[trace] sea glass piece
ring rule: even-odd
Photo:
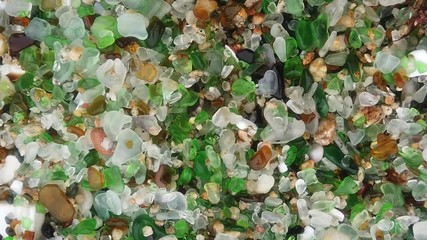
[[[145,40],[148,36],[148,34],[146,28],[148,25],[148,19],[141,14],[137,13],[124,13],[117,18],[117,27],[118,31],[122,36],[127,37],[133,37],[137,38],[141,40]],[[132,24],[130,23],[139,23],[139,27],[136,27]]]

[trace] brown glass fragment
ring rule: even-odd
[[[377,140],[377,147],[371,150],[371,156],[378,160],[386,160],[389,156],[390,155],[396,154],[398,152],[398,148],[397,144],[395,140],[386,135],[382,133],[378,135]]]
[[[33,240],[34,238],[35,233],[31,231],[26,230],[23,235],[22,238],[24,240]]]
[[[28,37],[23,33],[13,33],[9,38],[9,45],[10,55],[14,57],[17,57],[20,51],[35,44],[37,42],[36,41]]]
[[[89,187],[94,190],[96,190],[100,189],[104,187],[104,178],[103,174],[93,167],[89,167],[88,170],[87,174],[88,174]]]
[[[214,11],[218,8],[218,4],[216,1],[212,0],[197,0],[197,1],[193,10],[194,15],[200,20],[204,21],[208,19],[213,11]]]

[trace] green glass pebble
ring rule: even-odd
[[[322,86],[318,86],[313,96],[316,104],[316,108],[319,114],[322,118],[326,117],[329,111],[329,106],[327,101],[325,92],[324,91],[321,87]]]
[[[91,5],[83,5],[77,8],[77,14],[80,16],[78,17],[83,17],[91,15],[94,15],[95,14],[94,7]]]
[[[43,133],[39,135],[39,139],[44,142],[47,143],[49,143],[53,141],[53,140],[52,136],[47,133],[48,132],[43,132]]]
[[[302,0],[290,0],[286,1],[285,9],[284,9],[286,13],[288,13],[296,16],[300,16],[302,12],[304,9],[304,4]]]
[[[296,39],[292,37],[289,37],[285,39],[286,47],[286,58],[288,59],[293,57],[297,55],[298,53],[298,45]]]
[[[181,219],[176,222],[174,226],[175,232],[175,236],[178,238],[182,238],[187,236],[190,230],[188,224],[185,220]]]
[[[328,89],[338,91],[336,92],[341,92],[341,87],[343,82],[337,78],[334,78],[332,79],[328,82],[327,87]]]
[[[87,90],[95,87],[99,85],[100,83],[100,81],[96,79],[92,78],[84,78],[86,79],[79,80],[78,83],[78,87]]]
[[[153,17],[150,21],[150,23],[148,27],[147,28],[148,36],[146,40],[145,38],[145,41],[148,47],[153,48],[159,43],[164,33],[166,28],[163,22],[159,18],[155,17]]]
[[[31,46],[21,51],[19,58],[19,62],[20,62],[22,67],[26,70],[26,73],[33,73],[37,72],[38,68],[37,64],[40,60],[40,53],[38,52],[38,48],[35,46]]]
[[[325,157],[340,168],[352,174],[356,174],[357,172],[357,168],[354,167],[352,162],[350,162],[350,165],[344,165],[342,162],[342,160],[346,157],[339,148],[335,145],[329,145],[324,147],[324,157]]]
[[[209,120],[211,116],[205,111],[203,110],[196,116],[195,121],[196,124],[200,124],[204,123],[208,120]]]
[[[206,62],[202,53],[196,51],[189,54],[190,59],[193,65],[193,67],[194,69],[203,70],[206,68]]]
[[[381,192],[384,194],[383,199],[387,202],[391,203],[394,207],[403,206],[405,202],[403,196],[401,187],[389,182],[387,182],[382,185],[381,186]]]
[[[173,121],[169,127],[169,133],[171,134],[172,138],[176,143],[180,143],[186,139],[191,130],[191,126],[189,122],[189,117],[188,115],[183,113],[183,114],[178,115]]]
[[[56,35],[47,35],[44,40],[44,42],[50,49],[54,49],[54,44],[55,42],[59,42],[62,46],[68,45],[70,43],[69,40],[62,38]]]
[[[358,58],[357,58],[355,49],[354,51],[353,49],[347,57],[346,64],[345,66],[349,69],[349,74],[354,82],[356,82],[360,81],[361,75]]]
[[[335,195],[344,195],[353,194],[357,192],[358,191],[358,187],[355,181],[350,177],[345,177],[335,192],[334,191]]]
[[[246,181],[244,179],[240,178],[232,177],[228,183],[228,188],[231,193],[236,194],[246,189]]]
[[[119,35],[117,28],[117,19],[112,16],[100,16],[95,19],[95,20],[91,27],[91,30],[93,34],[97,40],[97,46],[102,49],[107,47],[110,46],[115,43],[115,38],[120,36]]]
[[[299,80],[299,82],[295,82],[295,80],[293,84],[295,86],[300,86],[304,89],[304,93],[307,93],[310,89],[312,85],[314,82],[313,76],[312,75],[308,69],[304,69],[302,72],[302,74]]]
[[[413,168],[418,168],[424,161],[421,152],[418,151],[410,147],[406,146],[401,150],[403,151],[399,151],[399,155],[402,157],[408,167]]]
[[[311,28],[313,32],[314,38],[315,36],[315,43],[316,47],[320,49],[325,43],[329,36],[328,28],[329,26],[328,14],[322,13],[312,22],[311,23]]]
[[[99,161],[99,156],[97,151],[93,149],[91,149],[88,154],[84,157],[84,162],[85,162],[87,167],[93,166],[94,165],[98,163]]]
[[[105,111],[107,106],[105,99],[106,98],[102,95],[96,97],[87,109],[86,109],[88,114],[93,115],[97,115]]]
[[[97,223],[96,219],[92,218],[88,219],[83,220],[71,229],[65,229],[66,232],[69,231],[69,234],[76,236],[79,235],[85,235],[92,234],[94,231],[96,227],[96,223]]]
[[[301,20],[297,23],[296,28],[296,40],[300,49],[303,50],[310,50],[315,46],[316,42],[316,36],[312,29],[311,24],[308,20]]]
[[[205,182],[209,181],[211,174],[206,165],[207,156],[205,151],[202,151],[198,153],[194,160],[194,170],[196,174],[201,180]]]
[[[156,239],[160,239],[162,237],[166,235],[163,230],[163,229],[156,225],[153,218],[146,214],[142,214],[138,216],[133,220],[133,221],[131,229],[131,234],[134,240],[135,239],[145,240],[148,238],[144,236],[143,231],[144,226],[148,226],[152,228],[153,232],[152,238]]]
[[[355,28],[351,29],[349,36],[349,46],[356,49],[361,47],[362,45],[362,41],[360,39],[359,35],[356,30],[357,29],[353,29]]]
[[[238,79],[232,83],[232,94],[238,96],[245,96],[255,90],[255,86],[254,82],[243,79]]]
[[[24,217],[21,219],[21,223],[22,227],[26,230],[29,230],[31,227],[33,223],[33,222],[30,218],[26,217]]]
[[[48,211],[41,202],[37,201],[39,202],[37,202],[35,208],[36,206],[36,212],[40,214],[44,214],[48,212]]]
[[[412,195],[416,201],[423,201],[427,195],[427,186],[426,182],[422,181],[419,181],[415,187],[414,187],[412,191]]]
[[[70,19],[66,28],[63,33],[66,38],[71,41],[82,38],[86,33],[86,31],[83,20],[81,18],[77,17],[74,17]]]
[[[393,209],[393,205],[391,203],[387,202],[388,203],[384,203],[381,208],[379,212],[378,211],[376,218],[375,216],[375,220],[376,222],[380,221],[385,213]]]
[[[116,166],[112,166],[112,167],[105,169],[104,170],[104,174],[106,186],[107,187],[111,190],[115,191],[115,192],[119,193],[123,192],[124,188],[124,183],[121,174],[121,170]]]
[[[302,62],[298,55],[287,60],[284,64],[284,77],[293,81],[299,81],[299,80],[301,77],[303,69]]]
[[[187,184],[192,180],[194,176],[194,172],[192,168],[189,167],[185,167],[183,171],[181,173],[178,180],[177,179],[177,184],[181,186],[183,186]]]

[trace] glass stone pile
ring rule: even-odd
[[[427,2],[420,0],[80,0],[1,0],[0,5],[0,217],[0,239],[34,239],[171,240],[175,239],[220,240],[254,239],[275,240],[427,239]]]

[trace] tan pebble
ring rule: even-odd
[[[316,58],[310,65],[309,70],[313,77],[315,81],[319,82],[320,81],[327,76],[327,67],[325,62],[323,58]]]
[[[330,114],[324,119],[320,120],[319,126],[314,136],[314,140],[319,144],[323,146],[324,146],[328,145],[332,143],[336,136],[336,122],[334,116]]]
[[[354,27],[355,23],[354,19],[353,18],[353,17],[346,15],[344,16],[343,16],[339,19],[338,24],[342,25],[346,27],[350,28]]]
[[[345,41],[345,35],[338,35],[335,39],[330,49],[330,51],[342,51],[346,49],[347,45]]]
[[[52,216],[59,221],[63,223],[67,223],[72,221],[75,213],[75,209],[68,199],[63,191],[55,184],[48,184],[43,187],[39,192],[39,199],[42,204],[46,207]]]
[[[223,233],[224,231],[224,225],[219,221],[215,221],[213,225],[213,228],[216,233]]]

